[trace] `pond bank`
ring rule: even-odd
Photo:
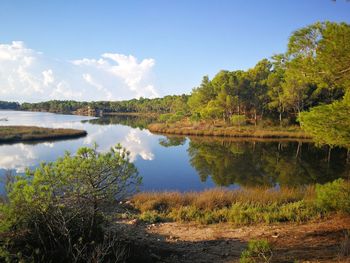
[[[10,143],[26,141],[36,141],[55,140],[75,138],[86,136],[87,132],[83,130],[71,129],[55,128],[47,128],[32,126],[0,126],[0,143]]]

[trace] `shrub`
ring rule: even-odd
[[[320,209],[327,211],[340,211],[350,213],[350,183],[345,181],[342,179],[336,179],[338,180],[321,185],[317,184],[316,189],[316,202]]]
[[[232,115],[230,119],[230,122],[234,125],[240,126],[246,124],[246,117],[243,115]]]
[[[245,263],[264,262],[270,262],[272,257],[272,250],[270,245],[268,241],[266,240],[252,240],[248,242],[248,247],[242,252],[240,260],[240,263]]]
[[[169,118],[174,114],[168,113],[164,114],[161,114],[159,117],[159,121],[162,122],[166,122],[170,119]]]
[[[146,211],[140,215],[139,219],[145,222],[153,224],[154,223],[156,223],[164,221],[164,218],[159,215],[156,211]]]
[[[27,170],[26,175],[17,177],[14,181],[8,185],[8,201],[1,206],[0,235],[5,236],[1,253],[7,261],[15,262],[19,261],[30,262],[118,262],[121,258],[120,245],[115,232],[112,228],[110,222],[103,211],[106,206],[112,204],[117,198],[121,198],[127,194],[134,191],[134,187],[140,183],[136,168],[129,161],[129,155],[127,151],[118,146],[105,153],[99,153],[96,148],[80,148],[74,157],[68,153],[63,157],[52,163],[43,164],[34,171]]]

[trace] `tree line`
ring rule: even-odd
[[[140,97],[139,99],[135,99],[120,101],[106,101],[80,102],[72,100],[56,100],[34,103],[25,102],[21,104],[13,102],[0,101],[0,109],[7,109],[31,111],[41,111],[57,113],[71,113],[80,109],[89,107],[93,109],[101,110],[104,112],[139,113],[163,113],[176,112],[183,108],[187,103],[188,95],[182,94],[184,95],[170,95],[160,98],[156,98],[152,99]]]

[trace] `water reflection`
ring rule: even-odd
[[[133,129],[129,127],[120,125],[101,125],[116,122],[116,118],[105,119],[96,124],[97,119],[88,119],[89,117],[76,116],[72,115],[61,115],[48,113],[26,112],[2,111],[1,114],[8,116],[9,121],[0,125],[33,125],[42,127],[83,129],[87,131],[88,135],[82,138],[67,140],[40,142],[31,142],[8,144],[0,144],[0,172],[0,176],[6,170],[11,170],[17,173],[23,172],[27,167],[32,168],[36,166],[41,162],[55,161],[58,157],[63,155],[65,151],[69,151],[73,153],[81,146],[91,146],[96,142],[99,146],[99,150],[106,151],[118,143],[120,143],[130,151],[130,155],[131,161],[135,161],[139,158],[146,160],[154,160],[154,155],[150,147],[149,140],[151,133],[147,130],[142,130],[138,128]]]
[[[198,172],[201,181],[206,181],[210,176],[216,185],[221,186],[228,186],[234,184],[238,184],[244,186],[254,186],[258,185],[275,186],[275,184],[293,186],[314,183],[322,183],[330,181],[340,177],[347,177],[349,169],[346,163],[346,151],[342,149],[333,149],[331,162],[327,162],[328,148],[317,148],[312,143],[290,142],[257,142],[225,140],[206,138],[192,138],[189,144],[188,152],[190,156],[190,163]]]
[[[327,163],[327,149],[321,149],[314,147],[312,143],[255,141],[242,141],[231,139],[224,139],[199,137],[165,136],[151,134],[145,127],[154,120],[132,116],[115,116],[98,119],[90,119],[86,117],[45,113],[21,112],[5,112],[10,121],[0,125],[33,125],[47,127],[55,127],[85,129],[88,133],[87,137],[77,139],[30,144],[17,143],[12,145],[0,145],[0,176],[4,176],[7,170],[19,173],[23,172],[26,167],[33,168],[43,161],[47,162],[55,160],[67,151],[74,153],[80,146],[91,146],[96,142],[99,146],[99,151],[107,151],[111,147],[119,143],[130,151],[130,158],[135,164],[143,178],[143,184],[141,189],[147,191],[162,190],[194,191],[219,186],[226,186],[235,187],[239,185],[249,186],[256,185],[298,185],[318,182],[323,183],[339,177],[346,177],[349,169],[346,165],[346,151],[339,149],[333,149],[331,163]]]
[[[133,128],[146,129],[148,125],[155,121],[156,121],[156,117],[152,117],[152,116],[148,117],[144,116],[126,115],[114,115],[110,116],[105,116],[101,118],[96,119],[86,120],[82,121],[85,123],[86,122],[91,124],[100,125],[111,125],[115,124],[128,126]]]

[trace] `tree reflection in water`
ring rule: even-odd
[[[333,149],[330,162],[327,161],[328,151],[327,147],[319,148],[308,142],[298,142],[282,141],[278,142],[268,141],[248,141],[225,139],[194,137],[190,139],[188,150],[191,165],[196,169],[200,177],[201,181],[206,181],[210,175],[214,183],[218,186],[228,186],[234,184],[238,184],[242,186],[273,186],[277,185],[286,186],[293,186],[328,182],[340,177],[348,177],[349,166],[346,163],[346,150],[342,149]]]

